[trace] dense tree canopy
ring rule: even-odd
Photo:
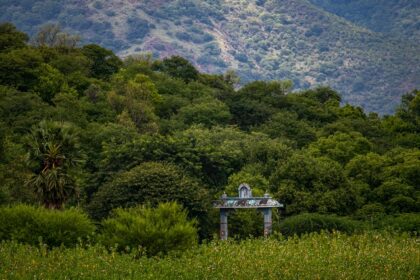
[[[348,104],[342,106],[339,93],[328,87],[292,92],[290,81],[255,81],[235,90],[235,73],[216,75],[200,73],[191,63],[180,57],[171,57],[160,61],[148,56],[129,57],[122,61],[111,51],[95,45],[65,47],[54,44],[27,45],[27,36],[9,24],[2,24],[0,31],[0,204],[21,202],[40,203],[50,208],[79,204],[97,219],[105,218],[114,207],[129,207],[147,203],[156,205],[160,202],[177,201],[187,209],[191,217],[198,217],[200,237],[208,237],[216,231],[215,214],[209,202],[225,192],[234,195],[240,182],[249,183],[257,195],[268,191],[286,206],[281,215],[288,216],[305,212],[327,213],[364,219],[379,215],[391,215],[399,213],[417,213],[420,209],[420,91],[413,91],[404,96],[400,107],[394,115],[381,117],[374,113],[366,114],[362,109]],[[240,235],[254,234],[251,229],[259,223],[259,215],[252,213],[246,218],[238,214],[235,222]]]

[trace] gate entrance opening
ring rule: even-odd
[[[247,184],[244,183],[239,186],[238,191],[238,197],[228,197],[225,192],[219,200],[214,202],[214,207],[220,209],[220,238],[225,241],[228,237],[228,214],[229,210],[236,209],[247,209],[254,208],[261,209],[263,213],[264,217],[264,236],[267,237],[271,233],[272,229],[272,208],[283,207],[283,205],[273,198],[267,193],[262,197],[253,197],[251,187]]]

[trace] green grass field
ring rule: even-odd
[[[69,249],[59,248],[48,250],[42,247],[32,247],[11,242],[1,243],[0,248],[0,279],[406,279],[420,279],[420,243],[418,239],[409,236],[384,233],[367,233],[350,236],[339,234],[327,234],[323,233],[285,240],[248,240],[241,242],[212,242],[182,253],[161,258],[135,258],[133,254],[121,254],[114,252],[109,252],[98,246]]]

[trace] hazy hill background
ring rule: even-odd
[[[419,22],[420,0],[392,0],[388,1],[358,0],[343,1],[323,0],[199,0],[114,0],[110,1],[52,0],[33,1],[27,0],[0,0],[1,15],[0,21],[11,21],[24,31],[33,34],[45,23],[58,22],[67,30],[81,35],[84,43],[91,42],[98,43],[112,49],[122,56],[150,50],[157,58],[178,54],[192,61],[203,71],[222,72],[230,68],[235,69],[244,81],[256,79],[292,79],[296,89],[327,83],[342,93],[344,101],[361,106],[370,111],[389,113],[394,110],[402,94],[420,86],[420,67]]]
[[[412,0],[310,0],[310,2],[328,11],[344,18],[356,24],[361,25],[373,31],[384,33],[415,41],[420,40],[420,1]]]

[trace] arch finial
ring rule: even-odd
[[[245,183],[241,183],[243,184],[240,184],[239,189],[238,187],[239,198],[251,198],[252,196],[252,191],[249,185]]]

